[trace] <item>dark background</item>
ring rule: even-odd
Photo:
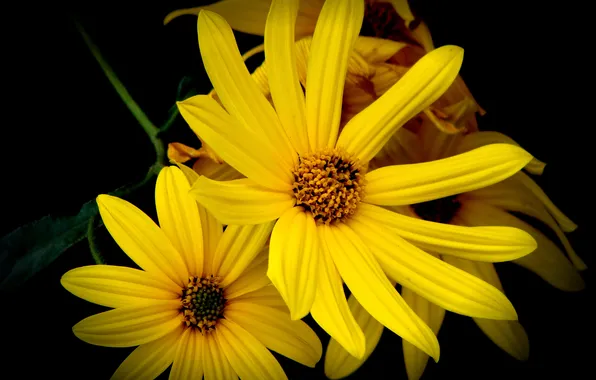
[[[124,8],[124,2],[91,2],[69,6],[49,2],[24,4],[20,9],[5,9],[3,24],[3,96],[2,151],[2,234],[47,214],[66,215],[77,212],[82,203],[128,182],[141,179],[154,160],[152,146],[112,88],[78,34],[70,17],[75,17],[82,24],[143,110],[156,125],[164,123],[175,100],[179,80],[186,75],[202,94],[210,90],[197,45],[196,17],[185,16],[164,27],[161,20],[170,10],[202,4],[198,1],[136,2]],[[503,131],[548,165],[538,182],[557,205],[580,226],[569,238],[589,267],[593,267],[593,193],[587,180],[594,172],[591,145],[593,122],[589,80],[589,45],[585,37],[590,26],[580,17],[587,12],[566,1],[555,8],[524,2],[523,8],[513,2],[445,2],[437,0],[412,2],[415,10],[430,26],[436,45],[455,44],[466,49],[462,74],[479,103],[489,112],[480,123],[481,129]],[[567,293],[554,289],[534,275],[512,264],[497,265],[504,287],[530,337],[531,352],[529,362],[519,363],[492,344],[468,318],[448,313],[440,335],[441,361],[427,367],[424,379],[453,378],[477,379],[516,378],[591,378],[593,346],[591,269],[583,273],[588,287],[581,293]],[[14,293],[2,294],[2,378],[108,378],[132,349],[101,348],[82,343],[71,333],[71,327],[83,318],[103,310],[64,291],[58,280],[70,268],[93,263],[86,242],[79,243]],[[386,330],[376,351],[353,378],[405,378],[400,338]],[[102,229],[99,234],[99,245],[109,263],[127,265],[131,263]],[[290,378],[322,378],[322,360],[314,371],[282,358],[282,364]],[[197,141],[180,118],[166,139],[183,141],[193,146]],[[142,206],[151,216],[153,190],[151,186],[127,199]],[[242,52],[259,43],[261,38],[236,33]]]

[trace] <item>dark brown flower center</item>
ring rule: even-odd
[[[349,218],[355,211],[363,196],[364,182],[364,168],[359,165],[358,160],[352,159],[349,155],[334,149],[326,149],[300,157],[299,163],[293,172],[295,181],[293,185],[293,190],[297,201],[295,206],[300,206],[312,213],[318,224],[331,224]]]
[[[417,215],[421,218],[428,221],[443,223],[450,223],[457,213],[461,205],[457,198],[457,195],[446,197],[431,201],[415,204],[410,206]]]
[[[219,285],[219,278],[212,276],[205,277],[190,277],[187,286],[182,292],[182,312],[187,327],[193,327],[198,329],[202,333],[207,333],[214,329],[219,319],[223,317],[223,312],[226,302],[224,295],[224,290]]]

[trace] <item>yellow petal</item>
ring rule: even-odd
[[[306,117],[308,129],[308,135],[311,149],[316,150],[326,147],[333,147],[337,139],[341,115],[342,97],[349,57],[361,27],[364,14],[364,2],[360,0],[327,0],[324,4],[318,19],[310,48],[310,53],[308,59],[306,97]]]
[[[181,114],[195,133],[215,149],[220,156],[230,165],[247,177],[264,186],[276,189],[290,189],[293,179],[290,166],[280,164],[273,147],[263,139],[263,135],[248,129],[227,113],[211,98],[205,95],[198,95],[177,103]]]
[[[289,314],[274,308],[236,300],[225,307],[225,314],[226,318],[238,324],[257,339],[269,349],[307,366],[313,368],[320,359],[322,354],[322,345],[317,335],[305,322],[298,320],[291,320]]]
[[[343,224],[333,226],[322,226],[322,240],[327,246],[342,278],[352,293],[363,307],[378,321],[398,335],[407,340],[438,360],[439,356],[439,345],[436,337],[428,327],[406,304],[383,272],[380,266],[368,248],[350,226]],[[377,224],[373,228],[383,228]]]
[[[105,226],[123,251],[140,267],[149,273],[169,279],[180,286],[184,286],[188,279],[188,271],[182,257],[164,233],[148,216],[135,206],[124,200],[113,196],[103,194],[96,197],[99,211]]]
[[[174,160],[170,160],[170,162],[178,166],[178,168],[182,171],[189,183],[190,184],[192,185],[196,180],[199,176],[196,171],[185,165],[180,162]]]
[[[175,142],[173,143],[168,143],[167,154],[168,159],[176,161],[182,163],[186,162],[192,159],[195,159],[201,156],[201,151],[180,143]]]
[[[361,204],[358,211],[362,216],[383,224],[394,231],[398,235],[421,249],[442,254],[452,255],[473,260],[498,262],[512,260],[526,255],[536,249],[536,241],[525,231],[509,227],[467,227],[431,222],[399,214],[373,205]]]
[[[161,229],[180,253],[187,266],[189,272],[196,275],[203,272],[203,244],[201,222],[196,200],[189,196],[190,184],[180,169],[172,166],[163,168],[160,172],[156,181],[155,196],[157,214]]]
[[[462,193],[491,185],[513,175],[525,166],[533,158],[530,154],[518,147],[508,144],[490,144],[462,154],[434,161],[408,165],[399,165],[384,167],[367,173],[366,202],[379,205],[404,205],[424,202]]]
[[[364,162],[369,162],[398,129],[409,120],[437,100],[450,85],[456,77],[463,60],[463,49],[456,46],[447,45],[430,52],[421,59],[396,83],[376,101],[349,121],[342,131],[337,143],[337,147],[342,147],[349,152],[353,153]]]
[[[263,36],[265,28],[265,21],[271,4],[271,0],[252,0],[248,2],[245,0],[225,0],[218,1],[213,4],[200,7],[176,10],[170,13],[165,17],[164,24],[167,24],[174,19],[182,15],[198,15],[201,10],[209,10],[223,16],[233,29],[246,33]]]
[[[300,207],[295,207],[286,211],[277,222],[271,236],[269,266],[267,274],[284,299],[291,313],[292,319],[301,319],[309,313],[315,297],[317,285],[317,279],[319,247],[317,236],[316,224],[311,214],[306,212]]]
[[[501,133],[493,131],[484,131],[482,132],[470,133],[462,139],[456,150],[457,154],[463,153],[485,145],[501,143],[509,144],[519,146],[513,139]],[[533,174],[542,174],[546,165],[545,163],[533,157],[532,160],[524,168]]]
[[[223,352],[228,359],[232,367],[241,379],[265,379],[278,380],[287,378],[280,364],[264,345],[252,335],[236,323],[226,319],[221,319],[218,323],[215,333],[215,337]]]
[[[395,10],[398,14],[404,21],[408,28],[410,24],[415,18],[411,11],[407,0],[388,0],[393,6]]]
[[[224,181],[236,179],[245,178],[245,176],[227,163],[225,162],[217,162],[207,157],[205,157],[195,161],[193,165],[193,171],[199,174],[207,177],[214,180]]]
[[[276,160],[281,162],[287,168],[292,168],[297,162],[297,157],[282,127],[273,107],[267,100],[251,77],[237,47],[232,30],[224,18],[215,13],[203,10],[199,13],[198,22],[198,29],[199,45],[205,69],[221,102],[230,114],[240,120],[245,127],[255,133],[275,147],[274,156]],[[216,151],[220,155],[216,147],[211,144]]]
[[[524,329],[518,321],[499,321],[488,319],[484,319],[474,318],[474,320],[484,333],[496,344],[502,349],[514,357],[519,360],[527,360],[529,353],[529,341]],[[502,292],[502,286],[492,263],[477,262],[450,257],[444,259],[451,264],[489,283],[497,288]]]
[[[339,379],[348,376],[354,372],[365,362],[376,347],[380,339],[384,327],[361,306],[352,294],[347,301],[351,311],[358,324],[362,328],[366,341],[366,347],[364,356],[360,359],[349,354],[335,339],[331,338],[328,345],[325,357],[324,370],[327,377],[331,379]]]
[[[311,310],[311,315],[316,322],[351,355],[357,358],[363,358],[366,351],[365,337],[362,331],[351,312],[344,293],[342,280],[337,270],[326,244],[320,244],[318,284],[314,301]]]
[[[274,222],[269,222],[261,224],[240,226],[234,225],[227,226],[222,236],[213,258],[212,269],[214,274],[223,277],[221,284],[224,287],[232,283],[242,275],[244,271],[255,258],[263,249],[267,240],[269,237],[273,228]]]
[[[220,221],[226,224],[235,224],[240,225],[265,223],[278,218],[288,209],[294,206],[296,199],[291,193],[274,191],[263,187],[249,179],[241,179],[230,181],[214,181],[201,176],[192,187],[190,194]]]
[[[238,377],[217,341],[215,334],[206,334],[204,337],[204,345],[202,358],[204,373],[204,380],[237,380]]]
[[[88,343],[108,347],[129,347],[144,344],[160,338],[173,331],[182,324],[179,310],[180,306],[180,300],[171,301],[156,301],[150,305],[145,305],[124,307],[111,310],[85,318],[73,327],[74,334],[80,339]]]
[[[413,36],[427,52],[428,52],[434,49],[434,45],[430,31],[427,26],[424,22],[420,22],[417,27],[410,32]]]
[[[406,302],[416,313],[431,329],[436,334],[438,334],[445,315],[445,310],[422,297],[418,295],[408,288],[402,286],[402,296]],[[408,342],[403,339],[402,345],[407,376],[409,380],[418,380],[422,375],[427,364],[429,356]]]
[[[269,283],[269,285],[261,287],[257,290],[248,292],[241,295],[237,297],[235,301],[242,301],[259,305],[264,306],[272,307],[285,312],[290,313],[285,302],[273,284]]]
[[[231,300],[243,296],[248,293],[257,292],[264,287],[273,287],[269,279],[266,274],[268,263],[268,251],[266,247],[252,262],[240,276],[233,282],[225,288],[225,295],[226,299]],[[276,297],[281,297],[276,292]]]
[[[166,335],[161,338],[146,344],[141,345],[134,350],[121,364],[110,379],[117,380],[155,379],[164,372],[170,365],[174,359],[177,345],[181,338],[183,330],[182,326],[178,326],[175,330]]]
[[[507,298],[496,288],[461,270],[449,265],[405,241],[394,232],[386,228],[378,228],[379,223],[374,219],[358,215],[351,220],[349,225],[355,230],[364,242],[371,250],[389,277],[423,297],[447,310],[468,316],[497,319],[517,319],[516,312]]]
[[[380,38],[364,36],[359,36],[356,40],[354,47],[354,51],[360,55],[369,63],[374,64],[379,64],[384,63],[406,46],[406,43]]]
[[[265,53],[268,64],[268,78],[272,99],[281,123],[289,138],[295,150],[301,155],[307,153],[309,149],[305,113],[305,103],[303,90],[299,81],[296,65],[295,38],[295,28],[299,5],[299,0],[273,0],[267,20],[265,36]]]
[[[537,242],[537,249],[530,254],[514,261],[515,263],[532,271],[556,288],[567,291],[575,291],[582,290],[585,286],[584,282],[581,276],[559,248],[543,234],[533,227],[510,214],[498,208],[482,202],[469,200],[462,204],[461,217],[467,224],[475,226],[495,225],[508,226],[521,229],[529,233]]]
[[[180,288],[169,281],[165,282],[159,277],[153,276],[146,272],[136,269],[126,267],[103,265],[92,265],[72,269],[62,276],[60,281],[66,290],[83,299],[100,305],[113,308],[141,304],[146,304],[156,300],[174,300],[179,298]]]
[[[186,327],[184,332],[180,338],[176,349],[172,367],[170,373],[169,380],[201,379],[203,375],[202,350],[204,350],[204,339],[202,334],[196,329]]]

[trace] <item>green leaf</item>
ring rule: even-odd
[[[0,239],[0,290],[7,290],[16,287],[50,264],[67,249],[86,237],[89,219],[98,213],[97,205],[95,199],[85,203],[81,208],[78,214],[73,216],[54,217],[49,215],[18,228]]]

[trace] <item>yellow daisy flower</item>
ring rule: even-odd
[[[310,313],[318,324],[354,356],[363,357],[366,352],[365,336],[351,313],[343,291],[342,279],[365,310],[384,325],[437,360],[440,353],[436,336],[406,304],[384,273],[377,260],[389,250],[402,265],[403,282],[414,282],[442,306],[476,317],[516,320],[515,309],[499,290],[435,258],[402,239],[396,245],[389,225],[399,225],[401,235],[436,252],[489,261],[499,261],[519,258],[534,250],[536,242],[524,231],[506,227],[467,228],[432,223],[386,211],[378,206],[403,205],[431,200],[487,186],[510,176],[526,165],[533,158],[521,148],[508,144],[489,145],[446,160],[409,166],[395,166],[367,172],[367,163],[405,122],[435,101],[453,83],[462,62],[463,50],[450,45],[434,50],[420,60],[386,93],[348,122],[339,135],[343,88],[348,60],[362,22],[364,3],[360,0],[328,0],[322,8],[311,43],[305,94],[297,77],[294,26],[298,11],[298,1],[273,1],[266,25],[265,48],[273,108],[251,77],[237,48],[231,28],[220,15],[201,10],[198,21],[199,44],[205,67],[224,109],[211,96],[199,95],[179,103],[180,112],[194,131],[226,162],[247,178],[228,181],[215,181],[201,175],[192,187],[191,194],[223,223],[250,225],[275,222],[271,238],[268,275],[288,305],[293,319],[299,319]],[[376,253],[364,243],[365,239],[378,241],[385,249]]]
[[[156,378],[172,364],[169,379],[230,379],[238,376],[244,379],[286,379],[283,369],[267,348],[313,368],[322,354],[321,344],[315,333],[304,322],[291,320],[286,306],[266,275],[267,261],[266,241],[273,227],[272,223],[250,226],[229,226],[225,229],[189,196],[190,183],[180,169],[167,166],[158,175],[155,195],[159,226],[134,205],[113,196],[101,195],[97,198],[100,213],[108,231],[123,250],[142,270],[118,266],[96,265],[77,268],[65,273],[60,282],[71,293],[90,302],[115,309],[86,318],[73,327],[74,335],[87,343],[109,347],[137,347],[113,374],[114,379]]]
[[[533,253],[511,261],[532,271],[556,288],[566,291],[577,291],[584,288],[584,282],[578,270],[586,269],[585,265],[573,250],[563,231],[572,231],[577,226],[564,215],[526,174],[519,172],[511,177],[491,186],[431,201],[393,209],[407,215],[430,221],[463,226],[508,226],[521,229],[532,235],[539,245]],[[404,128],[400,129],[387,145],[371,162],[371,166],[380,167],[408,161],[412,163],[429,161],[454,156],[478,147],[493,143],[517,144],[506,136],[497,132],[478,132],[465,135],[447,135],[439,131],[428,121],[420,125],[416,134]],[[519,322],[481,318],[473,318],[481,330],[499,347],[518,360],[527,360],[529,353],[529,343],[527,334]],[[446,311],[417,290],[402,283],[402,296],[414,311],[438,334]],[[349,375],[359,368],[367,358],[354,358],[332,338],[326,351],[325,372],[329,378],[338,379]],[[503,292],[502,285],[492,262],[471,260],[446,254],[434,255],[446,262],[471,274],[491,284]],[[383,328],[356,300],[350,299],[352,310],[367,339],[367,348],[372,352],[380,339]],[[403,351],[408,378],[412,380],[420,378],[428,361],[428,355],[404,340]],[[537,229],[506,211],[522,212],[539,220],[555,231],[568,255],[569,260],[558,246]],[[540,174],[545,165],[535,158],[525,167],[530,173]],[[390,278],[397,276],[391,262],[379,260]],[[372,239],[365,239],[365,243],[374,249],[383,249]]]

